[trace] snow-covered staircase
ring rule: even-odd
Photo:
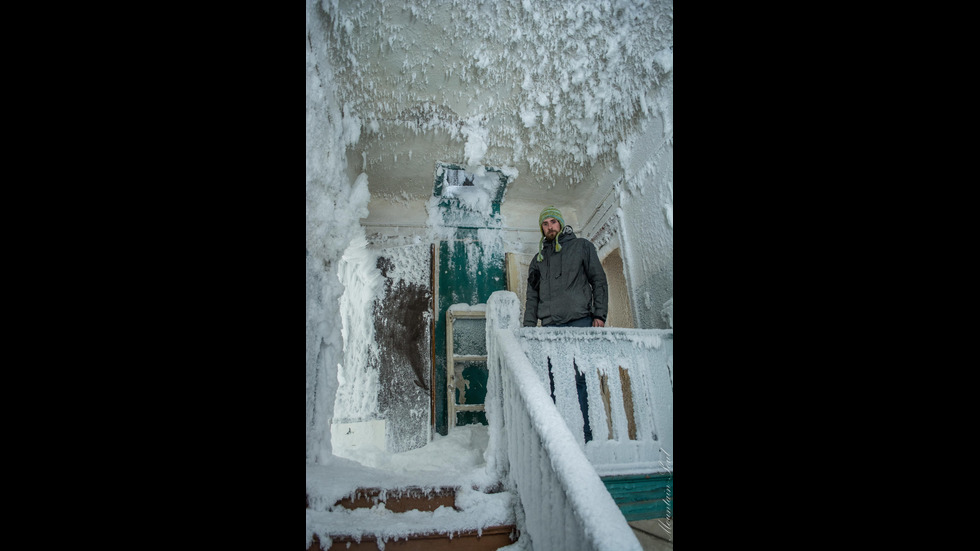
[[[512,495],[498,487],[483,491],[444,486],[435,488],[407,487],[393,489],[371,488],[360,488],[339,500],[326,510],[318,511],[311,509],[309,495],[307,495],[307,518],[319,527],[306,551],[372,550],[431,551],[446,550],[491,551],[513,544],[518,538],[518,531],[510,516],[507,523],[493,523],[501,518],[501,508],[510,508]]]

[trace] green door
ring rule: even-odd
[[[489,214],[460,212],[459,203],[446,199],[439,203],[447,227],[455,227],[455,239],[437,242],[437,318],[435,326],[435,430],[443,436],[448,433],[446,312],[453,304],[484,305],[494,291],[506,290],[503,249],[500,245],[500,236],[492,231],[499,226],[499,211],[504,189],[508,180],[499,170],[487,168],[487,172],[499,180],[499,186],[491,197],[491,208]],[[465,402],[470,404],[485,403],[487,372],[486,362],[467,362],[462,368],[462,378],[466,381]],[[458,165],[443,164],[437,169],[434,196],[444,197],[447,170],[462,171]],[[487,424],[485,413],[480,411],[456,413],[456,425]],[[495,239],[491,244],[487,239]]]

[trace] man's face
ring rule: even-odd
[[[541,226],[545,236],[549,240],[553,240],[557,236],[561,226],[557,219],[552,217],[548,217],[543,221]]]

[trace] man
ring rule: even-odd
[[[571,227],[566,226],[559,210],[552,205],[542,211],[539,217],[539,225],[542,235],[539,245],[539,251],[531,261],[528,273],[525,313],[523,323],[525,327],[536,327],[539,319],[545,327],[604,327],[608,311],[608,288],[605,274],[594,245],[586,239],[576,237]],[[575,377],[578,396],[584,419],[585,442],[592,440],[588,414],[587,395],[584,376],[575,364]],[[554,381],[549,358],[549,377],[551,381],[551,394],[554,401]]]

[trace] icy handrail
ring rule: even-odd
[[[489,441],[485,454],[487,465],[500,479],[511,481],[518,490],[525,518],[524,527],[535,551],[641,551],[641,547],[627,522],[550,398],[548,391],[542,386],[515,333],[520,327],[519,306],[515,293],[499,291],[492,294],[487,303],[487,339],[489,376],[485,406],[489,427]]]

